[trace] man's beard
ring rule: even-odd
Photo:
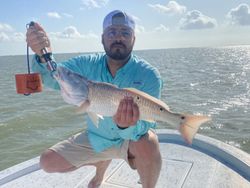
[[[111,58],[115,60],[123,60],[127,59],[130,55],[132,51],[132,47],[128,49],[124,44],[120,43],[113,43],[110,47],[109,49],[108,47],[104,45],[104,49],[107,55]],[[123,49],[117,48],[116,47],[115,51],[111,49],[116,45],[120,45],[123,46]]]

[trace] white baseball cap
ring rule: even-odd
[[[132,29],[133,31],[135,28],[135,22],[133,18],[131,16],[124,12],[119,10],[115,10],[111,12],[104,18],[103,25],[103,31],[107,28],[113,25],[123,25],[128,27]]]

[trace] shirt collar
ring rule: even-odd
[[[128,71],[129,71],[130,68],[132,64],[133,60],[133,55],[132,53],[127,63],[118,70],[116,74],[120,72],[124,74]],[[106,67],[108,71],[108,66],[107,62],[108,64],[107,59],[107,54],[105,59],[106,59],[105,63],[106,61]]]

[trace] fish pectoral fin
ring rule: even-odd
[[[156,123],[156,121],[151,119],[145,119],[145,121],[152,123]]]
[[[90,105],[90,104],[89,100],[85,100],[79,107],[76,111],[78,114],[87,112],[87,110]]]
[[[104,119],[103,116],[100,115],[92,112],[88,112],[88,116],[89,116],[91,120],[98,129],[99,119]]]

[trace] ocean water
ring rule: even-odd
[[[200,114],[206,114],[211,116],[214,121],[204,124],[199,131],[200,134],[206,135],[223,141],[250,153],[250,46],[238,46],[236,47],[206,48],[191,48],[138,51],[134,52],[158,68],[162,76],[164,83],[162,94],[162,100],[166,102],[173,111]],[[27,96],[16,94],[15,85],[15,79],[14,75],[18,73],[27,73],[26,56],[1,56],[0,61],[0,170],[39,155],[46,148],[86,128],[84,117],[83,115],[76,115],[74,107],[65,103],[62,99],[59,92],[44,88],[43,92]],[[72,57],[79,54],[56,54],[55,56],[58,61]],[[158,128],[173,128],[165,124],[159,122]]]

